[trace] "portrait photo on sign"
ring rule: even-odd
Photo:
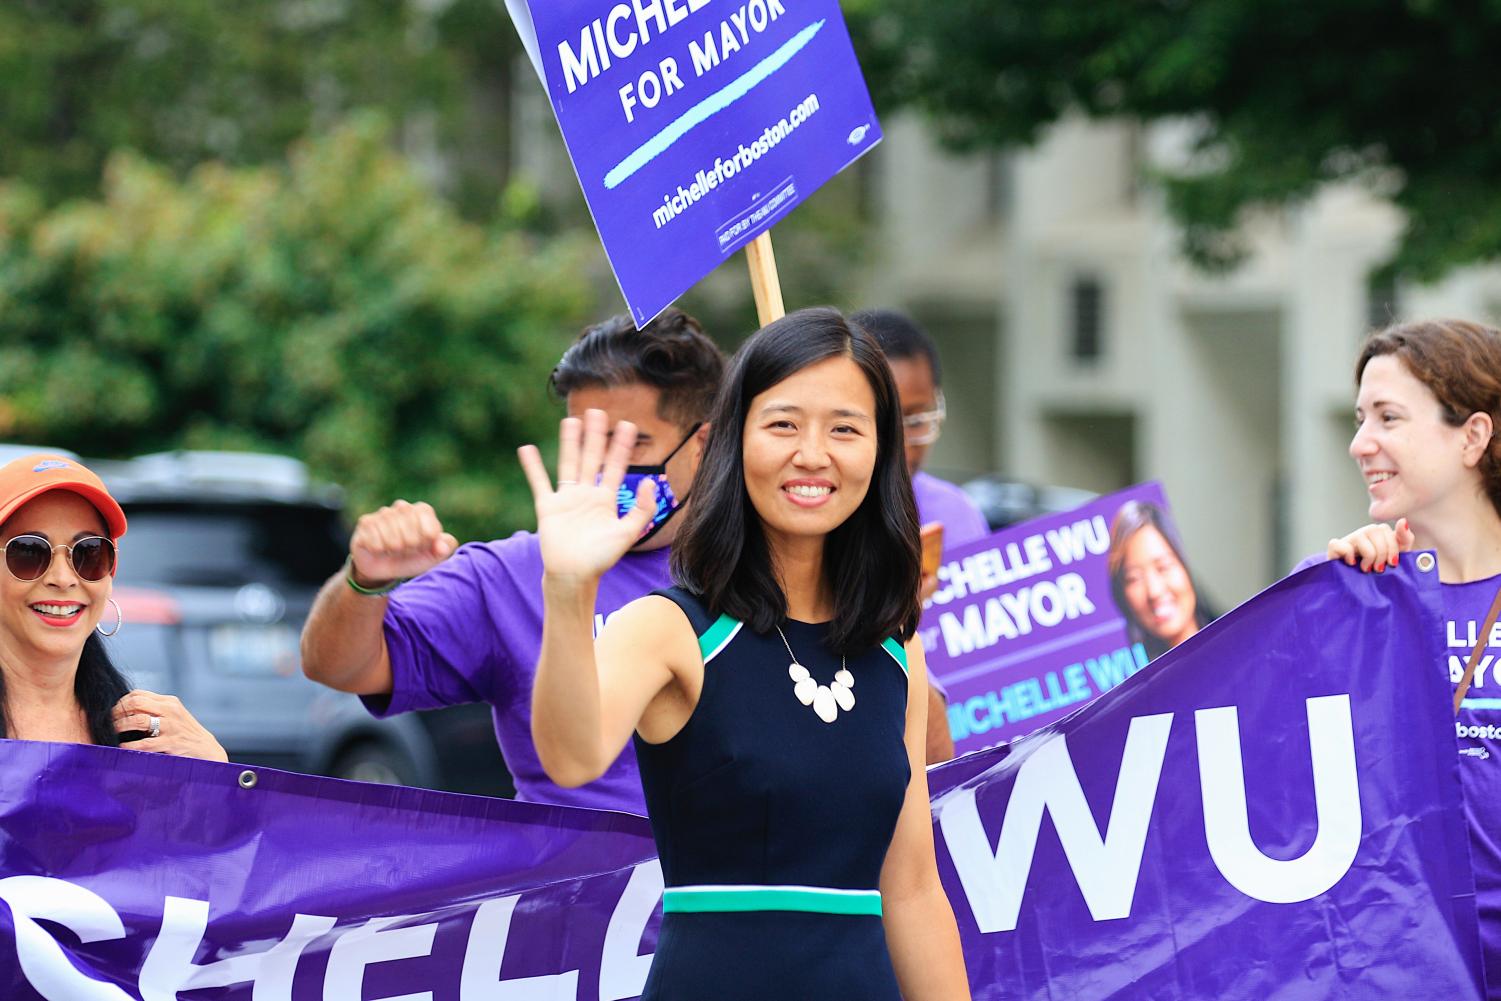
[[[1111,520],[1110,543],[1107,559],[1113,600],[1126,621],[1131,641],[1143,645],[1149,658],[1156,658],[1196,634],[1212,618],[1191,574],[1178,533],[1165,509],[1149,501],[1134,499],[1122,504]]]

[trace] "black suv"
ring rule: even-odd
[[[177,695],[204,726],[214,733],[234,761],[354,779],[508,796],[515,792],[496,745],[488,707],[475,705],[378,721],[369,716],[354,696],[333,692],[302,677],[298,638],[318,587],[344,560],[347,544],[338,489],[313,486],[302,463],[278,456],[223,452],[173,452],[121,462],[90,462],[128,514],[129,529],[122,541],[114,595],[123,612],[123,628],[108,644],[117,662],[135,686]]]

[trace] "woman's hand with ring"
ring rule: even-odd
[[[113,723],[117,733],[145,732],[148,737],[123,745],[130,749],[210,760],[228,761],[227,754],[211,733],[198,722],[176,697],[142,690],[133,690],[125,695],[113,709]]]

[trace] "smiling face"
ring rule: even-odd
[[[870,488],[878,450],[875,393],[860,367],[848,357],[838,356],[810,365],[759,394],[751,401],[743,431],[744,474],[749,497],[770,538],[824,537],[856,512]]]
[[[1149,523],[1134,533],[1126,542],[1121,567],[1123,591],[1132,616],[1146,631],[1172,647],[1197,632],[1196,594],[1186,568],[1162,533]]]
[[[46,571],[35,581],[20,581],[6,569],[0,570],[0,648],[7,657],[28,661],[46,662],[72,659],[75,663],[88,636],[99,622],[111,593],[112,579],[109,575],[98,581],[86,581],[76,575],[65,551],[57,548]],[[70,545],[83,538],[108,535],[105,523],[98,511],[79,495],[65,490],[51,490],[22,505],[0,528],[0,543],[22,535],[38,536],[55,545]]]
[[[1391,521],[1403,517],[1420,520],[1438,511],[1453,498],[1483,491],[1477,464],[1479,456],[1471,430],[1445,422],[1442,406],[1431,390],[1412,374],[1405,363],[1391,354],[1371,358],[1362,374],[1356,409],[1356,432],[1348,449],[1362,472],[1370,497],[1369,514],[1376,521]]]

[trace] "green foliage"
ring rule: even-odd
[[[1073,109],[1099,116],[1135,116],[1147,121],[1189,116],[1203,125],[1194,171],[1164,178],[1171,208],[1185,225],[1187,250],[1206,265],[1233,263],[1241,250],[1230,232],[1249,206],[1297,202],[1330,180],[1358,180],[1392,197],[1408,218],[1408,229],[1391,266],[1421,279],[1501,254],[1501,136],[1492,44],[1501,25],[1501,5],[1487,0],[1355,0],[1048,0],[848,0],[845,8],[880,106],[912,105],[927,111],[947,139],[960,147],[1032,142],[1043,128]]]
[[[17,182],[0,184],[0,439],[43,441],[100,457],[176,447],[252,448],[287,452],[308,461],[318,477],[345,484],[358,511],[401,497],[430,500],[459,537],[491,537],[530,522],[530,501],[513,453],[519,442],[552,440],[558,408],[546,394],[545,375],[589,314],[592,300],[580,263],[593,237],[537,243],[504,226],[485,229],[459,219],[389,147],[386,127],[367,116],[294,149],[287,163],[267,168],[199,167],[184,182],[131,154],[109,160],[102,198],[47,210],[43,199]]]
[[[405,145],[418,152],[441,148],[450,154],[444,187],[470,215],[488,214],[502,185],[512,68],[519,45],[502,5],[494,0],[277,0],[241,3],[170,0],[10,0],[0,5],[0,176],[27,180],[49,200],[95,194],[104,161],[112,151],[131,148],[180,174],[208,158],[241,165],[275,161],[295,139],[329,127],[355,109],[377,109],[403,125]]]
[[[500,0],[289,0],[236,4],[149,0],[10,0],[0,4],[0,440],[47,441],[92,456],[124,456],[179,446],[270,450],[304,457],[319,477],[344,484],[360,511],[398,496],[428,499],[460,537],[489,537],[531,523],[530,502],[513,458],[517,443],[552,440],[558,407],[545,393],[545,376],[578,328],[621,306],[577,188],[560,200],[508,175],[517,92],[537,86]],[[868,252],[857,171],[835,181],[777,229],[777,248],[788,307],[835,301]],[[728,346],[756,328],[744,258],[737,254],[683,302]],[[572,233],[540,243],[524,233]]]
[[[581,194],[570,181],[567,195],[542,198],[536,188],[509,174],[516,142],[562,144],[551,122],[545,136],[513,134],[517,95],[540,89],[501,0],[275,0],[239,4],[170,0],[6,0],[0,3],[0,177],[22,182],[48,207],[75,197],[97,198],[109,156],[129,149],[179,180],[205,161],[245,167],[278,163],[290,142],[325,131],[359,110],[376,110],[394,124],[392,144],[421,163],[442,196],[466,218],[541,233],[588,232],[592,222]],[[837,300],[869,252],[856,170],[819,193],[777,228],[777,246],[789,308]],[[729,344],[756,328],[743,258],[737,255],[682,302]],[[607,296],[601,311],[622,310],[597,246],[583,269]]]

